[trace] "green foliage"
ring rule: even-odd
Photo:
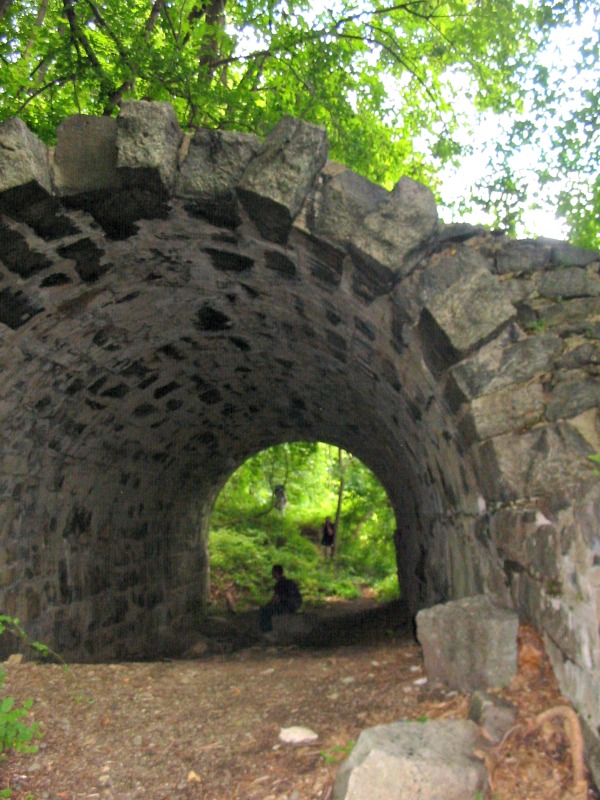
[[[591,462],[600,466],[600,454],[596,454],[592,455],[589,455],[588,458]],[[599,477],[600,477],[600,469],[596,469],[595,471],[594,469],[594,474]]]
[[[12,749],[22,752],[37,752],[37,746],[31,743],[36,739],[41,738],[40,727],[38,723],[27,724],[25,720],[33,704],[33,699],[28,699],[20,706],[16,706],[14,698],[10,697],[0,698],[0,754]],[[46,654],[48,649],[36,642],[31,642],[28,638],[18,619],[5,615],[0,615],[0,634],[10,632],[23,640],[41,654]],[[0,690],[6,679],[4,671],[0,668]],[[10,793],[2,796],[10,797]]]
[[[326,764],[337,764],[348,756],[351,752],[355,744],[355,740],[351,740],[344,745],[334,745],[320,753]]]
[[[47,142],[52,142],[58,122],[73,113],[114,115],[125,100],[141,98],[171,102],[186,129],[200,126],[267,133],[285,113],[328,127],[332,158],[389,187],[404,174],[436,185],[436,172],[445,164],[457,164],[470,150],[469,138],[459,135],[473,113],[501,120],[502,127],[488,175],[473,202],[491,207],[500,223],[514,227],[524,200],[525,183],[510,157],[535,142],[549,155],[538,176],[540,187],[557,183],[553,197],[581,244],[598,243],[598,184],[599,44],[592,0],[540,3],[535,0],[482,2],[417,0],[398,4],[367,0],[314,5],[306,0],[109,0],[94,3],[65,0],[1,0],[0,5],[0,120],[18,115]],[[551,75],[544,47],[555,31],[576,24],[584,15],[589,31],[576,58],[553,58]],[[561,173],[569,177],[568,186],[555,182]]]
[[[384,600],[398,596],[398,591],[393,534],[395,527],[394,515],[384,489],[374,475],[357,459],[344,453],[344,491],[337,537],[335,561],[325,560],[320,547],[321,529],[326,515],[334,518],[341,478],[338,448],[321,443],[294,442],[282,444],[259,453],[245,462],[230,478],[217,499],[212,515],[210,537],[212,587],[218,591],[233,582],[237,590],[252,604],[264,602],[272,592],[271,566],[280,562],[289,576],[299,581],[307,602],[319,603],[328,597],[356,598],[367,587],[372,587]],[[273,486],[284,484],[288,503],[283,514],[273,504]]]

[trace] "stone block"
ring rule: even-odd
[[[505,700],[481,691],[477,691],[472,694],[469,709],[469,718],[481,727],[489,740],[498,744],[513,726],[517,717],[518,710],[515,705]]]
[[[373,727],[362,732],[353,751],[339,769],[334,783],[333,800],[465,800],[479,793],[485,794],[488,788],[488,774],[484,762],[474,756],[474,751],[481,741],[479,730],[473,722],[461,720],[436,720],[423,723],[411,722],[400,722]]]
[[[336,242],[344,243],[352,238],[355,232],[357,221],[374,212],[387,198],[389,194],[385,189],[372,183],[362,176],[340,165],[329,163],[323,171],[322,184],[315,196],[313,233]]]
[[[477,269],[463,275],[445,293],[437,296],[426,305],[427,310],[445,335],[456,352],[463,354],[490,336],[516,315],[516,310],[508,298],[502,287],[487,270]]]
[[[599,300],[595,297],[585,297],[568,300],[552,305],[544,310],[543,320],[547,329],[561,333],[581,333],[587,335],[593,328],[593,320],[598,314]]]
[[[54,153],[54,184],[59,194],[67,194],[117,188],[121,186],[121,178],[117,170],[117,123],[115,119],[107,117],[94,117],[82,115],[74,115],[61,123],[57,129],[57,142]]]
[[[386,200],[372,213],[365,217],[362,224],[351,238],[350,249],[359,270],[375,263],[397,275],[404,276],[414,265],[410,256],[436,233],[438,222],[437,209],[434,197],[430,189],[404,176],[396,185]]]
[[[579,483],[589,474],[589,462],[586,457],[592,453],[592,448],[576,429],[567,423],[538,427],[526,433],[506,435],[489,440],[478,447],[476,453],[476,460],[481,477],[481,486],[488,500],[514,500],[549,495],[560,492],[567,486]]]
[[[551,247],[542,241],[528,240],[522,241],[506,240],[496,260],[495,271],[501,274],[515,273],[527,275],[545,269],[551,264]]]
[[[560,338],[553,334],[543,334],[521,338],[519,333],[513,329],[509,329],[493,342],[484,346],[476,353],[452,367],[451,373],[458,387],[467,399],[489,394],[509,386],[526,382],[550,369],[562,351],[563,345]]]
[[[447,293],[454,291],[453,287],[468,276],[476,275],[483,270],[489,272],[490,261],[477,251],[463,246],[448,248],[440,253],[435,253],[424,266],[414,272],[400,284],[394,294],[394,303],[407,320],[416,321],[423,308]]]
[[[251,160],[257,153],[260,147],[260,140],[254,135],[234,132],[199,129],[189,143],[187,154],[179,172],[175,188],[175,195],[193,201],[193,208],[216,224],[230,220],[237,223],[239,213],[236,209],[236,202],[234,188]]]
[[[600,261],[600,253],[597,251],[577,247],[558,240],[548,240],[551,246],[552,262],[554,265],[568,267],[584,267],[596,262]]]
[[[489,438],[507,433],[516,429],[520,430],[530,427],[538,422],[543,418],[545,406],[544,395],[544,389],[540,383],[525,385],[519,385],[507,388],[491,394],[476,398],[471,402],[468,415],[468,423],[464,427],[470,429],[468,433],[481,441]]]
[[[285,243],[294,220],[297,216],[327,159],[328,147],[327,132],[322,128],[285,116],[266,139],[255,158],[251,160],[237,186],[237,193],[246,211],[263,236],[278,243]]]
[[[517,665],[517,646],[518,616],[514,611],[500,606],[488,596],[478,595],[420,610],[416,618],[418,639],[423,650],[425,669],[430,681],[439,681],[451,688],[466,692],[508,685],[516,673]]]
[[[8,190],[26,186],[32,183],[36,184],[47,192],[51,193],[51,183],[47,148],[27,127],[23,121],[17,118],[13,118],[0,123],[0,194]]]
[[[549,421],[555,421],[574,417],[591,408],[600,408],[600,378],[582,380],[566,380],[554,388],[546,410],[546,416]]]
[[[299,641],[309,636],[314,630],[316,623],[316,619],[315,615],[304,612],[289,614],[274,615],[272,620],[273,636],[278,643],[291,643]]]
[[[600,277],[589,273],[585,269],[576,267],[566,267],[537,275],[535,281],[538,292],[544,297],[553,298],[573,298],[600,295]]]
[[[165,102],[129,101],[124,103],[117,119],[117,147],[118,157],[117,164],[126,185],[169,192],[173,186],[176,174],[178,152],[183,135],[172,106]]]

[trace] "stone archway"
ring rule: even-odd
[[[600,721],[596,698],[600,680],[600,485],[586,456],[600,450],[600,281],[598,255],[552,240],[516,241],[469,225],[441,225],[431,191],[404,177],[390,193],[328,160],[324,130],[285,118],[262,144],[254,136],[212,131],[183,135],[167,103],[126,103],[118,119],[71,117],[59,127],[56,147],[49,150],[17,119],[0,126],[0,344],[2,425],[0,591],[1,608],[22,618],[30,632],[76,660],[134,656],[164,631],[191,626],[208,588],[207,521],[215,494],[231,472],[253,453],[279,441],[302,438],[328,440],[353,452],[378,476],[388,492],[398,520],[397,551],[403,589],[412,609],[477,592],[494,593],[542,630],[563,690],[577,704],[593,741]]]

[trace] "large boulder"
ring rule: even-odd
[[[422,647],[426,672],[430,680],[442,682],[451,688],[466,692],[508,685],[517,670],[517,646],[518,616],[514,611],[500,606],[488,596],[479,595],[438,605],[420,611],[417,615],[417,636]]]
[[[479,728],[473,722],[460,720],[436,720],[424,723],[412,722],[401,722],[377,726],[362,732],[349,758],[341,765],[334,783],[333,800],[464,800],[475,796],[477,792],[486,793],[488,786],[488,775],[484,763],[473,754],[480,742]]]

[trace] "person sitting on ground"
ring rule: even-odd
[[[302,597],[300,591],[296,582],[288,578],[284,575],[284,571],[282,565],[274,565],[272,569],[272,576],[275,581],[274,591],[271,600],[265,605],[260,608],[259,617],[260,630],[264,633],[268,633],[273,630],[272,623],[272,619],[273,615],[289,614],[297,612],[302,604]]]
[[[322,531],[322,538],[321,543],[323,551],[323,556],[326,557],[333,558],[334,553],[335,533],[335,528],[329,516],[327,516]]]

